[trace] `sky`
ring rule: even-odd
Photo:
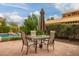
[[[40,13],[41,8],[43,8],[45,12],[45,20],[50,17],[54,17],[55,19],[60,18],[62,17],[62,13],[67,12],[73,10],[79,10],[78,7],[79,9],[79,4],[77,3],[0,3],[0,17],[3,17],[7,19],[7,22],[15,22],[20,25],[22,24],[25,18],[27,18],[27,16],[32,14],[33,13],[37,15],[38,17],[39,15],[39,11]]]

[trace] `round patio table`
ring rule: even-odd
[[[46,39],[50,39],[50,36],[46,35],[40,35],[34,36],[28,35],[27,38],[34,40],[36,45],[36,52],[37,50],[37,45],[39,41],[41,41],[39,45],[39,46],[42,50],[43,46],[43,41]]]

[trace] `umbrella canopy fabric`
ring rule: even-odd
[[[40,14],[40,30],[45,31],[45,25],[44,14],[45,14],[44,9],[41,9]]]

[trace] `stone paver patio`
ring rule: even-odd
[[[60,40],[56,40],[55,43],[55,49],[53,52],[51,45],[50,48],[49,46],[50,50],[48,53],[45,46],[42,51],[39,47],[38,50],[37,54],[34,53],[34,49],[32,46],[29,50],[29,54],[27,55],[34,56],[79,56],[79,42],[68,41],[66,40],[67,41],[63,40],[65,41]],[[12,41],[4,42],[0,42],[0,56],[22,56],[20,55],[26,56],[25,51],[26,51],[26,47],[25,46],[22,54],[21,51],[20,52],[22,45],[22,41],[20,40],[16,40],[18,41]]]

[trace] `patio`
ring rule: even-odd
[[[47,51],[45,45],[43,49],[42,51],[39,47],[37,53],[37,55],[34,51],[34,48],[31,47],[29,51],[28,56],[79,56],[79,42],[70,41],[66,40],[56,39],[55,44],[55,49],[53,52],[52,47],[50,47],[50,51],[48,53]],[[26,51],[26,47],[24,47],[23,53],[21,53],[22,41],[21,40],[17,40],[15,41],[1,42],[0,43],[0,56],[23,56],[21,55],[26,56],[25,51]]]

